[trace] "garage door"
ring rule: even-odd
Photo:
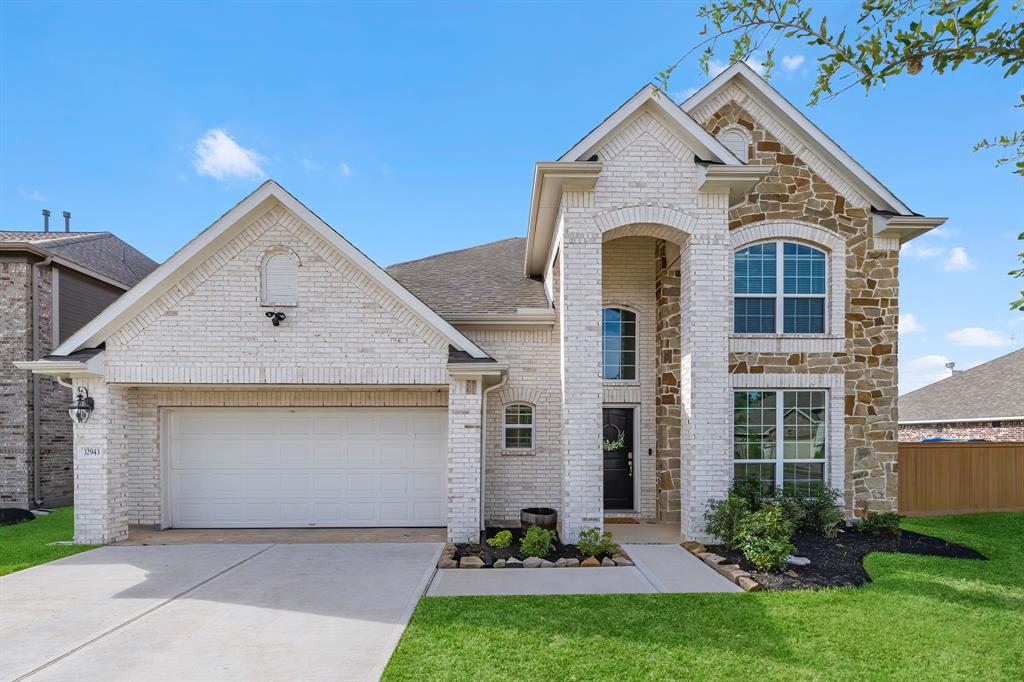
[[[400,526],[444,526],[446,522],[446,411],[442,409],[346,409],[320,408],[271,409],[263,408],[233,409],[206,408],[165,410],[169,523],[177,528]]]

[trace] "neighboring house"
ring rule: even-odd
[[[476,539],[484,522],[514,522],[523,506],[554,506],[566,541],[612,515],[677,522],[684,537],[706,538],[702,516],[709,498],[724,495],[736,474],[805,490],[824,484],[842,489],[846,509],[896,509],[898,262],[900,245],[944,221],[915,214],[749,68],[735,64],[679,106],[647,85],[556,161],[536,164],[527,236],[381,269],[276,183],[269,180],[175,254],[152,275],[44,359],[20,366],[86,387],[96,404],[90,419],[76,428],[76,533],[79,541],[104,542],[124,537],[130,524],[163,527],[446,526],[452,540]]]
[[[59,345],[158,266],[157,264],[109,232],[0,231],[0,430],[0,506],[25,508],[69,504],[73,496],[72,429],[67,410],[71,399],[71,391],[51,377],[34,376],[14,367],[12,363],[40,357]]]
[[[1024,442],[1024,349],[1020,349],[968,370],[955,370],[949,365],[950,373],[938,381],[899,397],[899,440],[911,442],[932,438],[971,439]]]

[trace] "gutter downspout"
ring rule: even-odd
[[[30,501],[30,507],[37,507],[41,505],[40,444],[40,431],[41,427],[40,410],[40,397],[39,376],[34,373],[32,375],[33,425],[33,466],[32,497]],[[39,307],[39,294],[38,281],[41,268],[50,266],[53,257],[46,257],[45,259],[32,265],[31,272],[32,316],[32,360],[38,360],[40,353],[40,343],[39,326],[40,322]]]
[[[486,438],[487,399],[490,392],[503,387],[507,384],[509,379],[507,370],[503,376],[501,381],[493,386],[485,388],[482,392],[481,439],[481,459],[480,482],[480,492],[479,496],[480,502],[479,516],[480,530],[480,544],[484,543],[486,539],[486,534],[484,505],[485,483],[484,476],[485,472]]]

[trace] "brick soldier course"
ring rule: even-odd
[[[679,524],[680,536],[703,540],[706,502],[727,492],[733,478],[733,395],[739,390],[818,389],[826,395],[824,482],[842,490],[847,513],[896,509],[898,262],[900,243],[941,223],[911,211],[743,65],[734,65],[679,108],[648,85],[555,162],[537,164],[528,236],[404,263],[382,272],[278,185],[268,181],[165,265],[153,283],[103,315],[57,351],[67,359],[105,342],[103,355],[57,371],[44,360],[29,367],[37,372],[79,377],[100,397],[94,418],[76,430],[76,452],[90,445],[90,458],[80,457],[78,538],[101,542],[121,538],[131,524],[166,526],[168,497],[160,411],[171,406],[427,406],[448,408],[446,498],[449,539],[473,540],[484,523],[515,523],[523,506],[555,507],[564,541],[614,515]],[[824,334],[733,334],[732,283],[735,250],[766,240],[796,240],[826,253],[826,328]],[[602,408],[631,406],[636,417],[632,454],[633,510],[605,510]],[[603,308],[623,308],[637,316],[635,378],[603,380],[602,313]],[[261,313],[261,269],[269,254],[286,251],[296,261],[299,295],[280,327],[271,327]],[[514,404],[530,411],[531,447],[505,447],[505,407]]]

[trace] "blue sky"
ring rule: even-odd
[[[269,176],[274,178],[382,265],[525,233],[533,162],[554,159],[699,39],[693,4],[534,3],[521,5],[228,3],[71,4],[0,2],[0,229],[39,229],[41,208],[72,211],[74,229],[109,229],[161,261]],[[929,382],[947,358],[966,368],[1023,345],[1024,315],[1007,310],[1016,288],[1006,273],[1015,265],[1024,181],[970,148],[979,138],[1021,127],[1024,111],[1012,109],[1024,79],[1004,80],[994,70],[966,67],[954,75],[902,78],[866,98],[857,90],[807,110],[810,117],[917,212],[951,218],[941,232],[914,241],[901,262],[901,306],[906,324],[901,339],[901,390]],[[802,106],[813,82],[813,53],[804,45],[780,45],[773,86]],[[692,59],[678,68],[669,90],[677,98],[706,81]]]

